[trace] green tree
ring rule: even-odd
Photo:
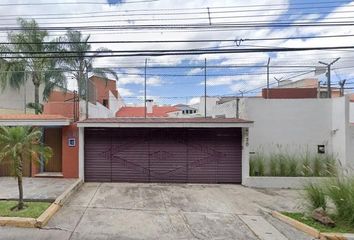
[[[64,63],[64,69],[71,75],[72,79],[75,79],[77,83],[79,93],[81,98],[85,98],[86,80],[85,73],[90,72],[107,79],[109,74],[113,76],[118,81],[118,75],[113,69],[109,68],[94,68],[93,65],[95,58],[103,51],[111,51],[106,48],[99,48],[95,50],[98,53],[94,54],[88,55],[87,51],[91,51],[93,46],[89,43],[90,35],[86,36],[82,35],[81,31],[67,31],[66,36],[60,41],[64,43],[63,48],[63,52],[67,52],[66,54],[67,58],[65,58]]]
[[[0,126],[0,162],[4,160],[11,161],[14,175],[17,179],[18,183],[19,197],[17,208],[19,210],[24,209],[23,192],[23,166],[26,161],[31,161],[39,163],[41,161],[45,161],[49,160],[52,156],[52,148],[45,146],[41,143],[42,132],[36,128],[16,126],[17,127],[8,127]]]
[[[59,65],[60,61],[60,56],[63,55],[59,50],[58,39],[48,41],[49,36],[47,31],[41,30],[35,20],[31,20],[27,21],[23,19],[18,19],[19,29],[18,31],[8,33],[8,42],[11,44],[6,44],[0,45],[0,84],[3,90],[8,85],[13,88],[19,89],[28,80],[32,80],[34,87],[34,102],[32,105],[36,114],[40,113],[41,106],[40,101],[40,86],[44,84],[43,100],[46,100],[55,86],[61,87],[66,89],[66,78],[62,70]],[[59,53],[54,54],[57,50]]]

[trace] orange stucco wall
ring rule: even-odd
[[[78,128],[76,124],[71,124],[70,126],[66,126],[62,128],[62,169],[63,177],[66,178],[78,178],[79,156],[79,133]],[[76,145],[73,147],[69,147],[68,144],[68,139],[73,137],[76,141]]]
[[[46,114],[59,115],[72,119],[74,118],[74,103],[72,102],[49,102],[45,104],[44,105],[43,113]]]
[[[115,80],[105,79],[97,76],[93,76],[89,79],[94,83],[96,90],[96,94],[97,102],[103,104],[103,100],[106,99],[108,100],[109,96],[109,91],[111,91],[117,98],[118,94],[118,93]]]
[[[73,101],[74,95],[75,94],[69,91],[65,92],[59,91],[53,91],[50,95],[48,99],[48,102],[58,102]]]

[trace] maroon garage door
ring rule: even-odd
[[[242,150],[241,141],[241,128],[203,129],[191,129],[127,128],[87,128],[85,132],[85,181],[110,182],[158,182],[223,183],[241,183],[241,154]]]

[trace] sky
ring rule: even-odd
[[[32,3],[28,0],[3,0],[0,5],[1,26],[16,26],[16,17],[35,18],[41,26],[78,26],[95,25],[93,26],[152,24],[202,24],[235,23],[240,24],[260,22],[273,23],[318,23],[348,21],[353,21],[354,2],[342,0],[251,0],[246,2],[239,0],[124,0],[37,0],[38,5],[18,5],[4,6],[8,3]],[[265,65],[270,57],[270,81],[273,86],[276,82],[275,78],[296,80],[306,77],[316,77],[325,82],[324,74],[315,76],[312,70],[321,65],[317,61],[330,62],[338,57],[342,58],[333,66],[332,79],[334,84],[346,78],[349,86],[354,87],[354,50],[322,51],[263,53],[241,53],[206,55],[150,57],[147,60],[147,96],[160,104],[195,103],[204,93],[204,64],[206,58],[207,64],[207,96],[238,95],[257,95],[266,82],[266,68],[254,66]],[[130,30],[100,31],[86,30],[83,34],[91,34],[91,41],[122,40],[178,40],[221,39],[225,40],[271,38],[305,37],[333,35],[354,35],[354,26],[276,27],[267,25],[261,28],[197,31],[193,30]],[[337,38],[311,38],[265,41],[255,41],[243,40],[238,47],[235,42],[182,43],[106,44],[93,44],[93,49],[104,47],[113,50],[189,49],[235,49],[265,47],[328,47],[353,45],[354,37],[339,37]],[[119,74],[118,90],[128,104],[142,104],[144,89],[144,69],[145,57],[100,58],[95,61],[95,67],[111,67]],[[58,31],[50,31],[51,39],[65,33]],[[1,41],[6,41],[6,32],[0,32]],[[69,85],[71,89],[75,88],[75,83],[71,81]],[[283,67],[291,65],[311,67]],[[59,4],[40,5],[47,2]],[[166,68],[178,66],[184,68]],[[230,64],[238,67],[230,68]],[[207,14],[209,7],[210,19]],[[214,68],[209,66],[219,66]]]

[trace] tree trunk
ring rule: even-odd
[[[18,206],[18,210],[20,210],[24,208],[23,191],[23,178],[22,180],[23,172],[23,163],[21,158],[19,161],[19,163],[17,176],[18,182],[19,195]]]
[[[35,114],[37,114],[37,116],[40,112],[39,111],[39,105],[40,107],[39,100],[39,85],[36,84],[34,85],[35,89],[35,100],[34,98],[35,104]]]

